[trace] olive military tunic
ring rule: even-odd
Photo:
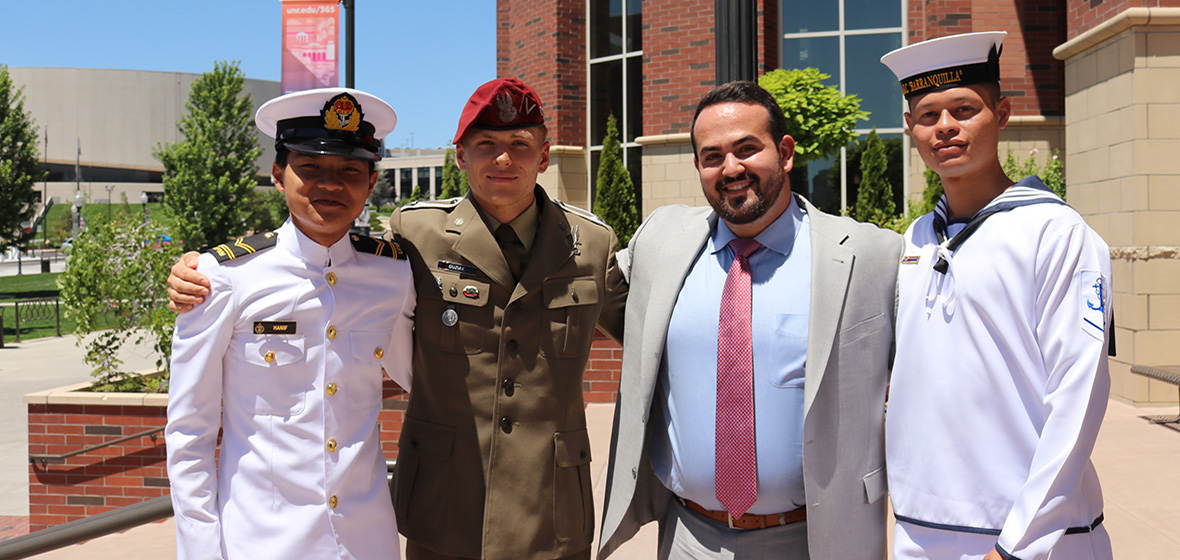
[[[444,554],[484,559],[559,558],[589,549],[593,531],[593,499],[589,471],[591,456],[584,411],[583,380],[596,324],[611,337],[621,341],[626,286],[614,257],[616,238],[611,229],[589,213],[549,199],[538,185],[535,189],[539,220],[528,263],[517,284],[495,239],[470,197],[408,206],[391,216],[391,230],[402,238],[410,258],[418,297],[415,325],[412,392],[401,436],[394,499],[399,528],[408,539]]]

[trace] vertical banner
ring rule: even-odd
[[[282,93],[325,87],[337,87],[339,83],[339,10],[338,1],[311,0],[282,0],[282,71],[281,85]]]

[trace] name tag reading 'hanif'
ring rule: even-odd
[[[287,335],[296,334],[296,322],[292,321],[282,321],[278,322],[262,321],[257,321],[253,323],[253,329],[255,334],[276,334]]]

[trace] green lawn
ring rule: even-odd
[[[60,273],[49,273],[47,274],[29,274],[0,277],[0,311],[3,315],[3,335],[6,343],[16,342],[16,330],[15,301],[42,298],[56,298],[59,292],[55,282]],[[35,321],[22,321],[20,332],[21,340],[25,340],[57,335],[57,322],[52,316],[48,319]],[[64,308],[59,307],[61,314],[61,331],[63,336],[73,333],[77,323],[66,318]]]

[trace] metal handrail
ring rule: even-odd
[[[145,436],[152,436],[153,443],[156,439],[155,435],[166,428],[162,426],[127,436],[67,453],[61,454],[29,454],[29,458],[30,462],[40,461],[42,467],[46,467],[49,461],[62,460],[66,458],[120,443],[133,439]]]
[[[165,519],[173,515],[171,497],[167,495],[116,509],[0,542],[0,560],[16,560],[30,557],[60,548],[125,530],[148,523]]]

